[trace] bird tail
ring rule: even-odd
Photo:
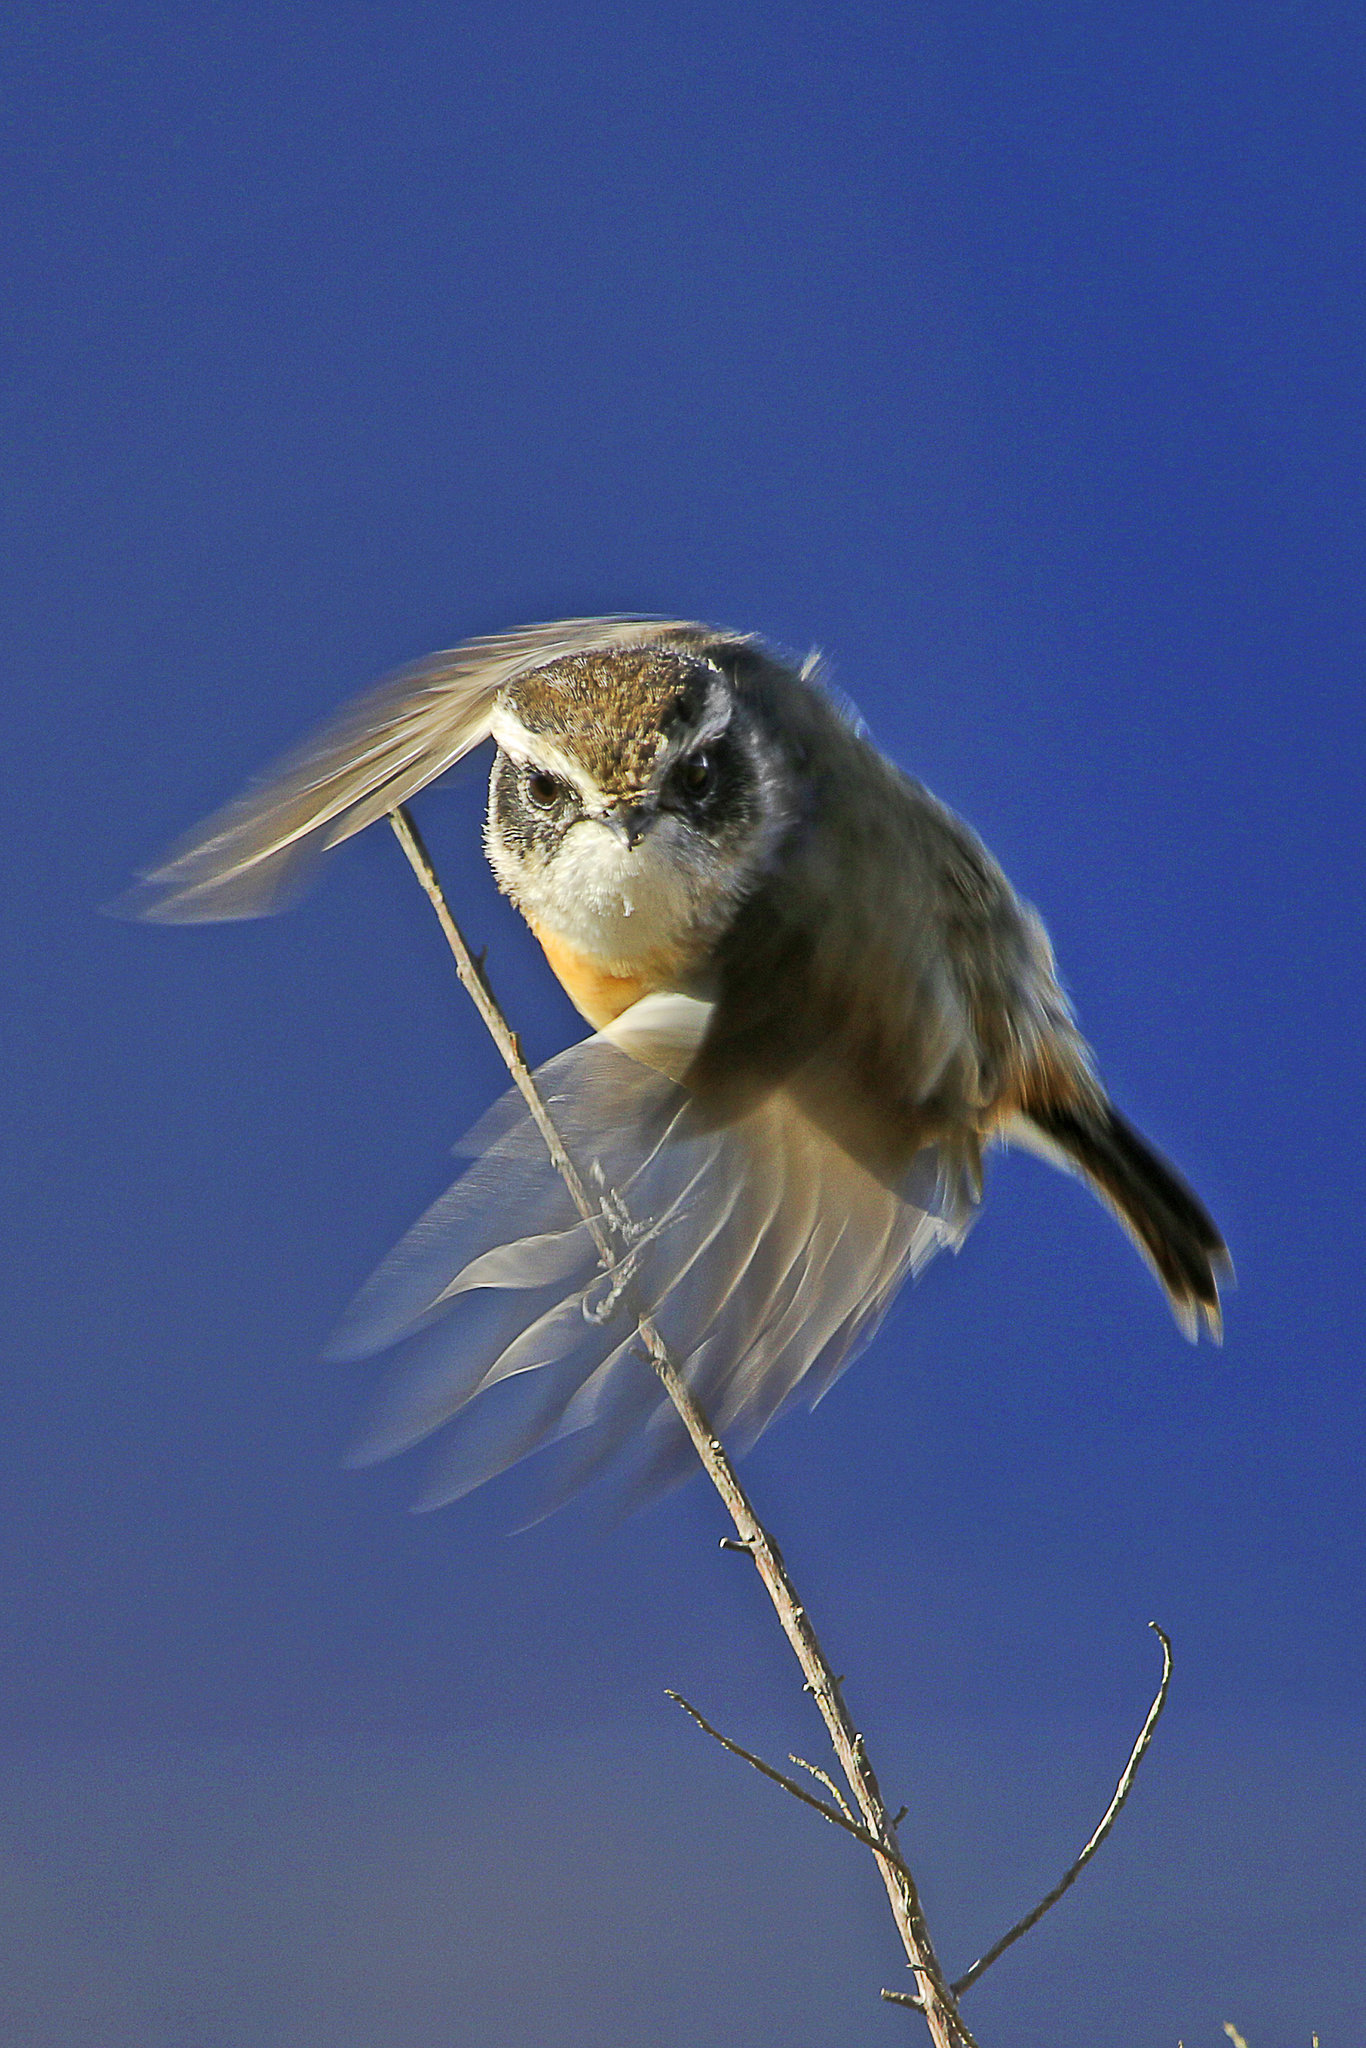
[[[1162,1284],[1182,1333],[1195,1342],[1202,1324],[1216,1343],[1223,1333],[1218,1283],[1232,1278],[1232,1265],[1224,1239],[1203,1205],[1173,1168],[1107,1102],[1060,1105],[1031,1103],[1025,1113],[1014,1116],[1002,1133],[1007,1142],[1017,1144],[1080,1176],[1116,1215]]]

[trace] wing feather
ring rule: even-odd
[[[450,1424],[423,1506],[457,1498],[535,1450],[557,1443],[556,1501],[623,1453],[639,1493],[686,1473],[686,1440],[635,1335],[638,1314],[649,1311],[710,1418],[737,1448],[747,1447],[796,1397],[818,1398],[874,1331],[898,1285],[940,1245],[959,1240],[971,1215],[970,1195],[941,1160],[922,1158],[898,1190],[860,1166],[781,1089],[736,1124],[714,1129],[678,1081],[706,1030],[711,1007],[685,997],[648,997],[606,1031],[552,1060],[538,1077],[588,1185],[598,1187],[621,1256],[611,1274],[602,1272],[586,1228],[575,1219],[519,1097],[499,1104],[474,1135],[475,1161],[366,1285],[333,1350],[351,1357],[398,1345],[394,1374],[360,1451],[366,1459],[401,1449]]]
[[[297,894],[324,853],[406,801],[488,737],[495,698],[516,677],[569,654],[663,638],[716,638],[708,629],[681,621],[622,616],[558,621],[470,641],[405,669],[360,698],[255,781],[244,793],[195,829],[143,876],[118,908],[157,922],[190,922],[251,917],[281,908]]]

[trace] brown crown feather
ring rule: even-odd
[[[516,682],[507,693],[508,704],[528,731],[546,736],[579,761],[605,795],[628,794],[648,786],[669,736],[669,728],[700,710],[709,671],[705,664],[667,648],[643,647],[581,654],[556,662]]]

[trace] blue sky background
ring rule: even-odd
[[[4,2038],[22,2048],[845,2042],[906,2033],[875,1995],[899,1970],[879,1883],[858,1852],[705,1744],[661,1699],[668,1684],[775,1758],[821,1739],[760,1593],[700,1482],[624,1525],[591,1500],[518,1537],[518,1477],[438,1516],[410,1517],[422,1457],[358,1475],[339,1467],[374,1374],[317,1363],[350,1292],[452,1173],[448,1149],[502,1082],[391,837],[367,834],[287,918],[205,931],[132,927],[97,915],[137,866],[355,688],[435,645],[563,611],[664,609],[823,647],[885,747],[973,821],[1044,916],[1113,1092],[1209,1199],[1240,1268],[1223,1353],[1188,1350],[1129,1245],[1079,1189],[1028,1160],[998,1160],[986,1212],[960,1259],[938,1261],[816,1415],[786,1422],[746,1462],[899,1804],[945,1961],[959,1970],[1067,1864],[1100,1813],[1156,1678],[1155,1616],[1178,1653],[1170,1715],[1118,1835],[1062,1908],[971,1995],[983,2044],[1215,2044],[1231,2018],[1255,2048],[1362,2039],[1363,1692],[1361,886],[1363,16],[1348,5],[985,5],[623,8],[14,5],[7,11],[5,654],[6,1417],[0,1549],[0,1852]],[[544,1057],[582,1028],[482,867],[477,764],[419,805],[446,881],[528,1046]]]

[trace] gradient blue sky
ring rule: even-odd
[[[1232,2018],[1255,2048],[1362,2039],[1363,1805],[1361,886],[1363,16],[1348,5],[853,5],[838,9],[60,5],[7,10],[5,509],[7,1257],[0,1762],[4,2038],[19,2048],[842,2042],[906,2033],[875,1994],[898,1970],[879,1885],[856,1851],[709,1747],[661,1701],[667,1684],[773,1755],[820,1742],[777,1633],[701,1482],[624,1525],[590,1501],[519,1537],[517,1478],[436,1516],[410,1517],[421,1458],[357,1475],[339,1465],[373,1375],[317,1363],[330,1324],[368,1270],[451,1174],[448,1148],[502,1084],[396,847],[382,830],[348,848],[304,907],[267,924],[165,931],[100,918],[133,869],[351,691],[434,645],[562,611],[668,610],[823,646],[885,747],[973,821],[1044,916],[1115,1095],[1207,1196],[1239,1263],[1224,1352],[1188,1350],[1129,1245],[1073,1183],[1004,1159],[963,1257],[936,1264],[822,1408],[773,1432],[745,1468],[820,1623],[906,1827],[945,1959],[956,1970],[1051,1881],[1091,1830],[1157,1676],[1149,1617],[1171,1630],[1179,1662],[1168,1722],[1116,1839],[1066,1904],[972,1994],[983,2043],[1218,2046]],[[477,765],[418,811],[500,994],[539,1057],[582,1028],[482,868]]]

